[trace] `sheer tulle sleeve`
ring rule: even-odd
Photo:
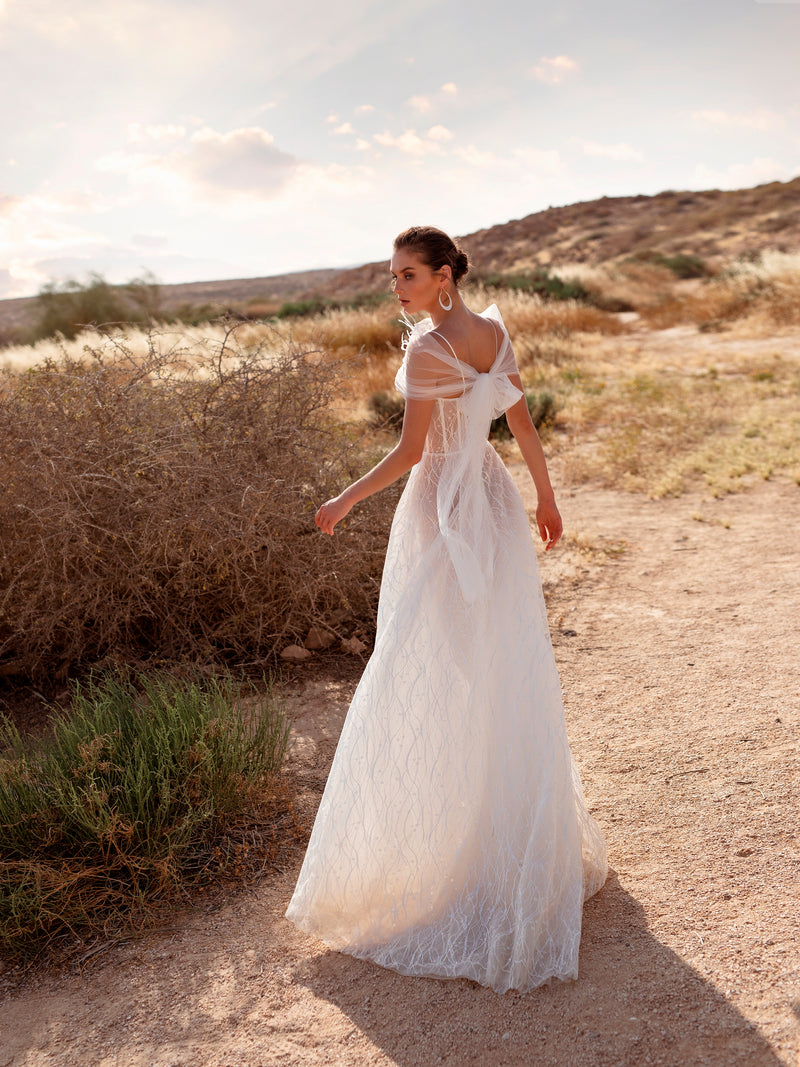
[[[433,399],[456,395],[465,390],[469,368],[462,365],[445,348],[442,342],[430,332],[430,322],[423,322],[415,326],[406,338],[404,358],[395,380],[396,389],[407,399]]]
[[[404,342],[405,356],[395,378],[395,387],[406,399],[438,399],[470,394],[478,380],[491,380],[491,399],[494,418],[518,401],[522,393],[508,381],[508,374],[519,374],[515,356],[499,311],[493,304],[482,315],[499,325],[498,354],[494,364],[488,374],[481,374],[468,364],[459,361],[443,340],[433,330],[433,323],[429,319],[413,325]]]

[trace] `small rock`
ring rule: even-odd
[[[350,637],[352,638],[342,640],[341,645],[342,649],[345,651],[356,654],[363,652],[366,649],[367,645],[355,637]]]
[[[290,662],[300,662],[310,658],[311,654],[309,650],[298,645],[289,645],[280,654],[281,658]]]
[[[306,639],[304,645],[307,650],[317,650],[329,648],[335,642],[335,636],[328,631],[316,626],[312,626],[309,631]]]

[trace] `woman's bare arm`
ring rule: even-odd
[[[380,462],[361,478],[349,486],[338,496],[321,505],[315,517],[316,524],[322,532],[332,534],[337,523],[346,516],[354,505],[386,487],[403,475],[421,459],[435,400],[410,400],[406,402],[402,432],[400,441]]]
[[[543,449],[536,429],[531,419],[526,400],[524,396],[506,412],[506,418],[510,429],[519,446],[537,491],[537,500],[536,519],[541,538],[545,543],[546,550],[553,548],[561,537],[563,530],[563,523],[555,501],[555,495],[550,481]],[[524,393],[519,375],[509,375],[509,380]]]

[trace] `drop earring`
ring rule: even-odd
[[[441,308],[445,311],[449,311],[452,309],[453,303],[451,296],[450,296],[443,287],[439,293],[438,301]],[[443,296],[447,296],[447,301],[446,305],[443,300]]]

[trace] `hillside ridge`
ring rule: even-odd
[[[699,256],[713,266],[737,257],[756,255],[767,248],[787,252],[800,251],[800,176],[786,182],[776,181],[741,190],[663,191],[657,194],[606,197],[545,209],[459,237],[470,255],[477,275],[508,274],[574,263],[602,263],[652,251],[666,255],[682,253]],[[160,300],[165,313],[183,304],[218,304],[220,312],[251,302],[279,305],[290,300],[341,299],[388,289],[387,259],[354,267],[311,270],[264,277],[160,285]],[[35,313],[36,297],[0,300],[0,334],[24,328]]]

